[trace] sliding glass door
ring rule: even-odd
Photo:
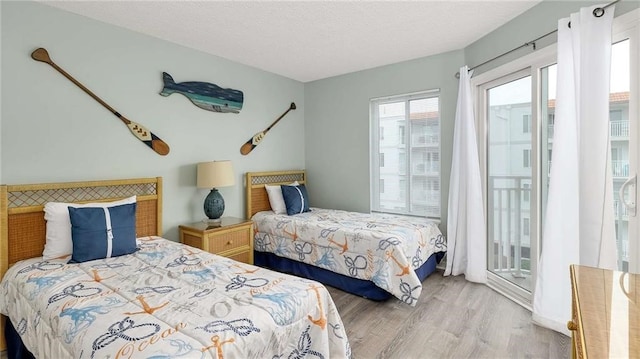
[[[484,194],[487,218],[487,268],[489,285],[529,309],[537,273],[538,259],[544,244],[542,238],[550,178],[550,170],[553,163],[554,124],[561,119],[555,117],[556,99],[556,60],[555,47],[551,46],[473,78],[477,91],[477,107],[480,151],[483,163]],[[618,270],[640,273],[640,225],[637,215],[637,176],[640,154],[638,139],[640,131],[638,124],[639,108],[640,66],[640,26],[637,19],[614,28],[614,42],[612,50],[609,126],[611,161],[615,199],[614,204]]]
[[[488,86],[485,92],[487,103],[486,114],[488,123],[487,176],[488,239],[488,270],[501,278],[530,292],[532,288],[531,271],[531,261],[537,258],[531,255],[531,203],[532,167],[532,115],[531,76],[525,71],[503,77]]]

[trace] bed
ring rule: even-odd
[[[0,274],[3,278],[0,288],[0,310],[3,316],[2,338],[8,337],[0,349],[8,348],[9,358],[23,357],[21,351],[28,350],[36,357],[51,358],[151,358],[185,357],[190,358],[340,357],[351,357],[351,352],[342,322],[327,289],[317,282],[234,261],[159,237],[162,227],[162,178],[138,179],[10,186],[0,185]],[[97,201],[107,209],[93,207],[69,211],[74,232],[79,228],[78,215],[103,213],[109,218],[104,236],[116,236],[108,247],[114,254],[120,249],[118,213],[133,208],[131,204],[109,204],[135,195],[134,252],[125,255],[69,263],[69,257],[42,259],[45,237],[52,220],[45,221],[44,205],[56,201],[73,203]],[[82,255],[73,232],[73,260]]]
[[[246,216],[254,221],[254,264],[312,279],[354,294],[374,300],[385,300],[393,296],[414,307],[422,290],[422,281],[435,270],[446,251],[446,242],[436,223],[425,218],[378,214],[368,214],[310,207],[310,211],[291,215],[272,210],[269,196],[266,189],[270,186],[287,185],[297,182],[302,191],[306,191],[306,174],[304,170],[293,171],[253,172],[246,173]]]

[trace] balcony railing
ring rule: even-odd
[[[628,220],[628,210],[626,206],[622,204],[618,199],[614,200],[614,217],[617,221],[619,219]]]
[[[617,161],[612,161],[612,167],[613,177],[629,177],[629,164],[628,160],[615,160]]]
[[[510,273],[516,277],[522,277],[530,275],[530,246],[528,239],[529,228],[523,228],[524,218],[529,218],[529,212],[530,188],[526,188],[531,182],[531,178],[522,176],[490,176],[488,183],[488,207],[489,211],[488,226],[488,234],[491,245],[489,247],[489,270],[498,273]],[[527,240],[523,243],[526,232]]]
[[[420,134],[414,134],[413,136],[412,134],[411,145],[414,146],[437,146],[439,143],[439,138],[438,134],[426,134],[428,135]]]
[[[432,161],[425,164],[426,163],[419,163],[414,165],[413,168],[412,174],[415,175],[439,174],[440,168],[439,169],[440,166],[439,161]]]
[[[629,136],[629,121],[627,120],[613,120],[615,121],[610,121],[610,136],[613,138],[628,138]]]
[[[628,120],[614,120],[610,122],[610,137],[613,139],[629,139],[629,124]],[[555,125],[551,124],[547,126],[547,135],[549,140],[552,140],[554,135],[554,126]]]
[[[531,254],[530,247],[531,239],[529,238],[530,228],[525,228],[527,221],[531,226],[530,217],[531,190],[529,186],[531,182],[531,177],[515,176],[490,176],[488,182],[488,216],[487,221],[488,225],[489,255],[488,270],[498,274],[509,274],[514,277],[526,277],[530,275],[530,268]],[[616,241],[620,259],[623,263],[628,261],[628,239],[623,230],[624,222],[628,221],[628,210],[619,199],[614,199],[614,211],[615,219],[618,224],[617,237]]]

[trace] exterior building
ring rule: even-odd
[[[440,218],[440,120],[438,111],[418,112],[411,112],[407,122],[404,110],[380,114],[379,123],[380,151],[379,155],[380,179],[380,207],[390,212],[406,212],[417,213],[434,218]]]
[[[530,215],[532,150],[531,141],[532,122],[531,117],[531,103],[523,103],[498,105],[489,107],[489,150],[491,154],[488,164],[487,207],[492,214],[488,227],[488,239],[494,243],[489,254],[491,270],[498,273],[527,279],[529,275],[531,219]],[[619,269],[628,270],[628,212],[618,197],[618,191],[629,175],[629,91],[610,94],[610,131],[612,170],[614,186],[614,207],[619,262]],[[546,111],[546,133],[541,137],[546,138],[546,145],[541,150],[541,164],[545,172],[549,174],[552,163],[553,141],[553,130],[555,119],[555,100],[549,100]],[[542,186],[543,208],[546,201],[549,180],[548,174]],[[530,279],[522,281],[524,287],[529,290],[534,289],[526,286],[531,284]]]

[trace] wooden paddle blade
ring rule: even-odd
[[[252,140],[248,141],[244,144],[241,147],[240,152],[242,155],[246,155],[250,153],[256,146],[252,145],[251,141]]]
[[[170,149],[166,143],[143,126],[139,124],[129,120],[126,121],[130,122],[126,125],[130,130],[136,137],[156,152],[161,155],[165,155],[169,153]]]
[[[244,144],[242,145],[240,150],[241,154],[246,155],[252,151],[260,142],[264,137],[265,136],[267,131],[263,131],[256,134],[248,141]]]
[[[156,137],[156,139],[152,140],[151,147],[155,152],[163,156],[167,155],[170,151],[170,149],[169,145],[162,140]]]
[[[46,49],[42,48],[38,48],[32,52],[31,56],[34,60],[51,64],[53,62],[52,61]]]

